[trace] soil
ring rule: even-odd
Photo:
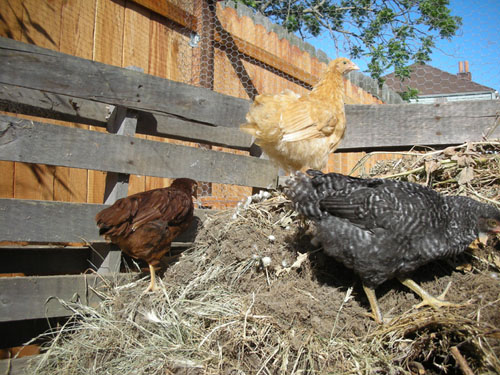
[[[252,303],[252,314],[271,316],[282,332],[293,332],[297,346],[310,335],[319,340],[329,341],[333,338],[347,340],[363,340],[382,329],[371,319],[368,302],[357,276],[350,270],[324,253],[310,242],[314,228],[312,223],[282,226],[278,225],[266,225],[256,218],[252,205],[247,213],[240,213],[240,220],[233,220],[233,211],[217,215],[208,223],[198,236],[197,242],[203,244],[205,261],[216,260],[226,265],[237,263],[254,264],[236,280],[226,279],[222,283],[230,284],[235,293],[246,295],[248,304]],[[475,243],[463,254],[456,258],[434,262],[416,271],[411,277],[432,294],[438,296],[451,283],[445,299],[458,304],[455,308],[444,308],[442,313],[477,321],[493,330],[500,325],[499,301],[500,293],[500,280],[498,269],[481,260],[498,253],[499,241],[493,240],[485,247],[479,247]],[[442,326],[437,318],[433,323],[408,328],[402,338],[413,339],[421,336],[428,337],[414,354],[414,362],[423,363],[427,374],[442,373],[435,363],[448,367],[448,373],[461,373],[447,351],[452,346],[463,346],[468,337],[458,327]],[[379,287],[376,291],[386,326],[396,325],[399,320],[412,314],[425,314],[432,318],[434,312],[429,306],[415,311],[414,306],[420,302],[419,297],[395,280],[390,280]],[[184,282],[199,270],[198,257],[191,257],[187,252],[177,264],[165,273],[165,283]],[[287,208],[285,203],[278,203],[266,208],[266,223],[279,222]],[[465,353],[473,363],[484,362],[476,350],[464,346]],[[284,265],[288,267],[294,263],[300,255],[306,253],[307,257],[298,268],[283,271]],[[490,341],[496,354],[500,355],[500,340]],[[262,267],[262,257],[269,257],[272,262],[266,267]],[[446,345],[436,344],[436,340],[442,340],[446,335]],[[272,242],[268,236],[276,237]]]

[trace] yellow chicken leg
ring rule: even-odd
[[[363,283],[363,288],[370,304],[372,315],[376,323],[381,324],[383,323],[383,320],[381,312],[379,307],[374,289],[369,287],[364,284]]]
[[[150,283],[149,285],[144,292],[145,293],[152,291],[154,292],[155,291],[158,289],[156,285],[155,278],[155,267],[150,264],[149,263],[150,275]]]
[[[433,296],[426,291],[414,281],[408,278],[402,278],[398,280],[422,298],[422,302],[421,302],[413,307],[418,308],[426,305],[430,306],[438,311],[441,307],[449,306],[447,307],[460,306],[459,304],[452,303],[444,300],[444,298],[451,285],[451,281],[445,289],[442,294],[437,297]]]

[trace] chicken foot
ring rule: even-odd
[[[456,307],[461,305],[454,303],[443,300],[451,285],[451,281],[447,286],[443,292],[437,297],[435,297],[430,294],[414,281],[409,278],[400,278],[399,281],[413,291],[422,298],[422,302],[421,302],[413,307],[418,308],[426,305],[430,306],[436,310],[438,310],[442,307]]]
[[[153,292],[157,290],[158,290],[155,279],[155,267],[150,264],[149,263],[150,277],[150,283],[149,285],[144,292],[145,293],[147,293],[151,291]]]
[[[382,324],[383,320],[379,305],[378,304],[376,296],[375,291],[374,289],[367,286],[363,283],[363,288],[368,299],[371,309],[373,318],[377,324]]]

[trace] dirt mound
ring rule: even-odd
[[[475,374],[500,373],[500,289],[498,241],[494,239],[486,248],[475,245],[457,259],[437,262],[415,272],[414,279],[430,292],[438,295],[452,282],[446,298],[461,305],[436,312],[429,308],[416,310],[412,307],[419,302],[414,294],[397,282],[389,281],[377,289],[381,310],[389,322],[378,327],[368,315],[369,306],[358,278],[341,264],[336,262],[310,243],[313,225],[300,219],[290,208],[290,204],[280,192],[274,192],[271,196],[237,209],[223,211],[212,216],[205,222],[193,248],[185,252],[175,264],[168,268],[161,280],[161,291],[153,294],[140,294],[149,280],[142,280],[104,290],[106,297],[98,310],[72,304],[76,318],[56,332],[43,362],[32,366],[37,374],[133,373],[138,374],[351,374],[463,374],[469,366]],[[471,164],[488,166],[488,172],[478,172],[489,187],[477,194],[487,196],[492,189],[498,189],[498,160],[498,155],[475,150],[472,159],[487,158],[488,162]],[[434,167],[429,175],[436,183],[441,172]],[[470,181],[455,185],[478,192]],[[427,179],[425,165],[422,173],[421,178]]]

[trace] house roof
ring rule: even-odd
[[[421,64],[417,63],[410,66],[411,71],[410,76],[402,81],[392,73],[384,76],[385,82],[389,87],[398,92],[402,92],[406,91],[408,86],[414,89],[418,89],[420,95],[455,94],[477,92],[493,92],[496,90],[471,81],[471,75],[468,71],[467,73],[451,74],[426,64]]]

